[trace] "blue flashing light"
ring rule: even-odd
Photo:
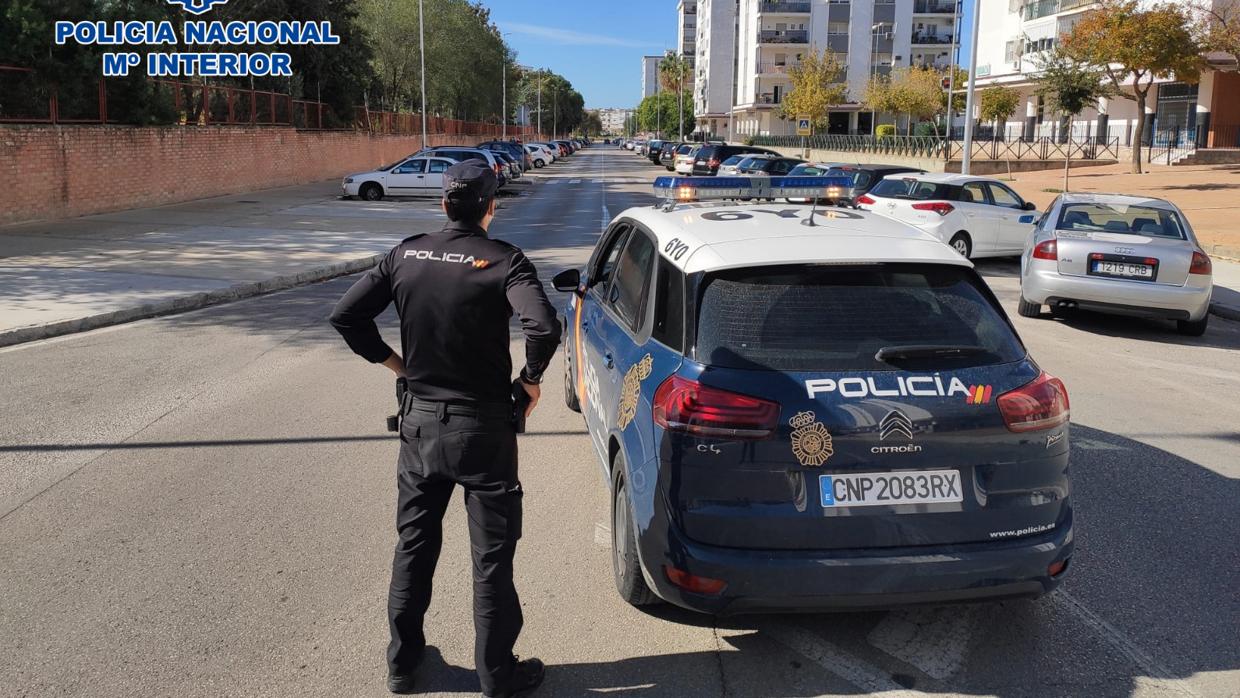
[[[836,199],[845,195],[852,185],[852,178],[847,176],[819,177],[804,176],[782,177],[682,177],[662,176],[655,179],[654,186],[655,194],[666,201],[684,203],[697,201],[745,198],[816,198]]]

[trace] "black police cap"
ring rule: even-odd
[[[495,173],[485,160],[472,159],[452,165],[446,170],[443,180],[443,197],[455,201],[466,201],[471,199],[483,201],[493,198],[498,188],[498,181]]]

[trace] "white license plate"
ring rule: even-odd
[[[1093,262],[1093,271],[1096,273],[1109,275],[1139,278],[1153,278],[1153,268],[1149,265],[1100,261],[1098,262]]]
[[[952,470],[820,475],[820,500],[824,508],[932,503],[950,503],[963,501],[960,472]]]

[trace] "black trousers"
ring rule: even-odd
[[[415,401],[402,422],[398,474],[397,541],[390,584],[388,613],[391,637],[388,653],[389,670],[397,674],[411,673],[421,661],[426,644],[422,622],[432,597],[432,580],[442,545],[442,519],[456,484],[462,486],[467,514],[472,557],[476,667],[484,693],[494,693],[507,688],[513,667],[512,651],[524,621],[513,579],[513,558],[521,530],[522,493],[517,474],[516,436],[510,417],[511,407],[500,405],[465,406]]]

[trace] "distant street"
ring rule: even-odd
[[[5,696],[385,696],[386,597],[394,529],[396,441],[383,428],[393,406],[390,374],[353,356],[325,319],[351,277],[248,300],[0,350],[0,674]],[[1071,398],[1077,546],[1067,581],[1058,593],[1036,601],[831,615],[712,618],[665,607],[644,613],[621,602],[612,581],[607,486],[579,415],[564,407],[561,356],[548,371],[542,402],[520,444],[526,513],[516,569],[527,624],[516,650],[549,665],[541,696],[731,696],[907,695],[1026,696],[1240,696],[1240,514],[1240,323],[1214,316],[1204,337],[1181,338],[1170,324],[1103,316],[1031,320],[1017,316],[1017,262],[979,262],[1037,363],[1064,380]],[[627,207],[652,203],[648,183],[663,170],[602,142],[528,177],[519,196],[504,198],[492,233],[526,249],[544,279],[584,262],[604,224]],[[458,500],[450,508],[427,634],[432,650],[421,683],[431,695],[476,695],[469,558],[464,510]],[[305,214],[346,220],[368,246],[383,236],[382,248],[440,221],[428,201],[362,202],[335,199],[339,184],[327,182]],[[387,314],[385,333],[397,343],[394,314]]]

